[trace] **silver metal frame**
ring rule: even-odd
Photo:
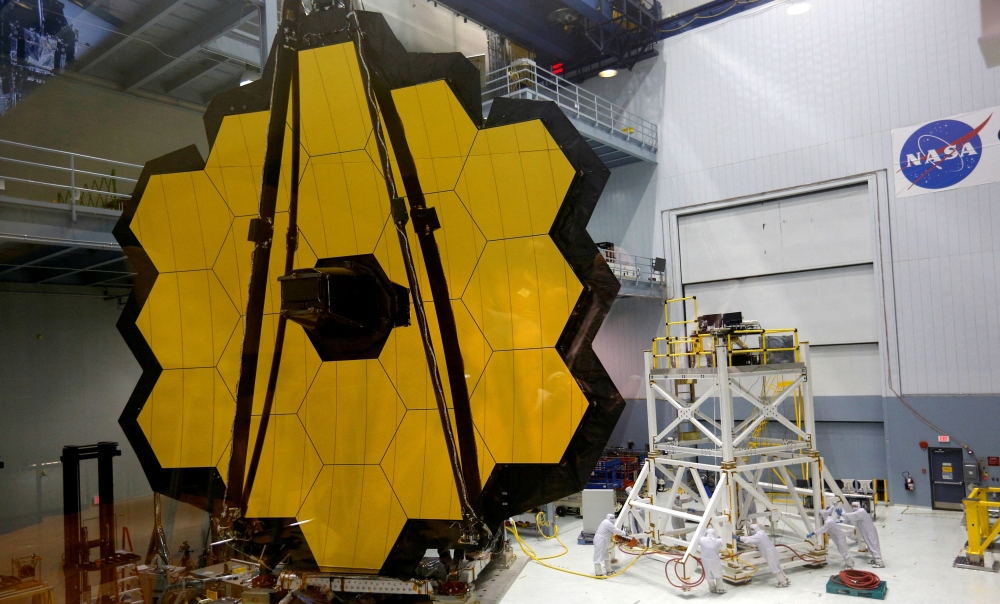
[[[645,351],[646,399],[650,453],[616,521],[616,527],[637,527],[653,546],[683,550],[682,564],[699,551],[698,543],[710,523],[725,542],[728,554],[737,553],[737,533],[750,522],[759,524],[801,554],[808,554],[809,562],[781,549],[783,569],[825,562],[828,551],[807,541],[805,535],[816,531],[826,497],[839,499],[850,509],[850,505],[827,470],[815,445],[815,418],[809,370],[809,343],[800,343],[801,362],[741,367],[728,365],[728,351],[724,343],[715,349],[713,367],[654,369],[652,353]],[[750,550],[739,555],[742,564],[724,563],[725,578],[732,583],[745,583],[752,574],[769,572],[760,554]],[[764,401],[739,384],[740,377],[781,376],[792,382]],[[780,423],[800,440],[755,438],[756,448],[745,445],[751,434],[764,419]],[[801,389],[804,412],[803,430],[783,413],[782,404],[796,389]],[[787,466],[808,465],[812,487],[796,488]],[[673,381],[702,385],[694,401],[671,394]],[[754,408],[749,417],[738,424],[734,419],[733,394],[748,400]],[[794,511],[783,510],[768,499],[767,491],[787,492],[794,504]],[[656,400],[666,400],[675,414],[660,431]],[[698,429],[700,439],[680,441],[678,430],[684,421]],[[714,492],[709,496],[698,471],[714,472],[717,478]],[[788,486],[760,482],[765,469],[774,469]],[[718,399],[718,421],[702,408],[709,399]],[[657,477],[665,478],[669,491],[657,493]],[[812,507],[807,509],[800,495],[812,496]],[[684,520],[684,526],[671,526],[674,519]],[[747,565],[758,566],[757,571],[749,571]],[[693,487],[686,479],[689,472]]]
[[[660,234],[665,255],[668,260],[668,290],[670,297],[682,297],[684,289],[680,263],[681,253],[678,221],[682,216],[769,201],[858,184],[867,183],[871,205],[871,224],[877,245],[873,258],[877,295],[880,306],[876,315],[879,330],[878,343],[882,376],[882,406],[886,435],[890,432],[888,401],[898,392],[902,392],[899,344],[897,339],[895,295],[892,255],[892,233],[889,206],[892,182],[884,169],[830,180],[775,190],[764,193],[710,201],[681,207],[662,209],[660,213]],[[887,447],[885,456],[888,477],[896,472]]]

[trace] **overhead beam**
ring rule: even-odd
[[[240,3],[228,5],[221,11],[209,17],[188,33],[170,40],[156,53],[139,63],[137,69],[128,74],[121,84],[125,92],[132,92],[168,70],[180,61],[186,60],[206,45],[254,16],[256,12],[251,5]]]
[[[258,34],[254,35],[240,28],[235,28],[229,32],[228,36],[240,39],[258,49],[259,57],[254,62],[260,66],[266,65],[270,44],[265,42],[262,38],[265,34],[267,22],[266,11],[264,7],[258,6],[259,21],[258,26]]]
[[[76,249],[72,247],[67,247],[58,251],[19,265],[11,265],[6,270],[0,271],[0,277],[27,267],[35,266],[47,260],[60,256]]]
[[[773,1],[771,0],[759,0],[752,2],[729,0],[710,0],[690,10],[665,18],[658,23],[658,40],[666,39],[721,20],[730,18],[742,12],[757,9]]]
[[[63,274],[47,278],[41,281],[35,282],[38,284],[43,284],[84,272],[90,271],[110,264],[121,262],[126,260],[126,257],[124,256],[96,263],[87,267],[71,270]],[[122,274],[128,275],[127,271]],[[101,271],[105,273],[109,271]]]
[[[599,25],[602,29],[611,34],[629,29],[630,26],[615,22],[616,18],[622,17],[634,19],[639,18],[641,22],[647,22],[652,26],[656,25],[659,19],[660,10],[658,4],[651,9],[644,8],[638,0],[633,0],[624,4],[625,14],[616,14],[608,2],[601,0],[562,0],[563,4],[575,10],[591,22]]]
[[[118,280],[126,278],[130,278],[134,277],[137,273],[126,273],[101,281],[87,285],[89,287],[105,286],[110,287],[131,287],[131,283],[119,285],[108,285],[111,283]]]
[[[525,15],[531,14],[528,4],[530,0],[501,1],[495,0],[436,0],[442,5],[500,33],[504,36],[530,49],[565,59],[571,58],[574,54],[572,50],[550,42],[547,38],[548,32],[537,31],[530,19],[524,19]]]
[[[85,73],[121,50],[136,37],[155,25],[178,7],[184,4],[185,0],[157,0],[147,6],[119,31],[111,33],[109,44],[100,46],[76,61],[76,70]]]
[[[222,65],[226,63],[226,58],[219,61],[210,60],[201,64],[196,68],[188,71],[163,85],[163,94],[169,95],[190,83],[214,71]]]
[[[215,53],[227,58],[240,62],[262,68],[259,40],[257,44],[253,44],[248,42],[243,39],[237,39],[229,35],[225,35],[217,38],[204,46],[205,50]]]
[[[614,18],[610,5],[600,0],[562,0],[562,3],[575,10],[588,19],[595,22],[599,22],[609,21]]]

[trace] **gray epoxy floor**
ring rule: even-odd
[[[1000,603],[1000,574],[952,568],[952,563],[966,539],[961,513],[897,506],[880,506],[877,521],[886,569],[873,569],[851,543],[854,558],[864,560],[856,568],[875,571],[889,586],[886,601],[914,603]],[[704,584],[686,594],[669,586],[664,575],[664,564],[648,558],[640,560],[621,576],[606,581],[576,576],[545,568],[534,562],[528,563],[502,600],[503,604],[552,604],[564,602],[590,602],[636,604],[659,602],[766,602],[770,604],[810,602],[818,600],[850,604],[849,596],[827,594],[824,588],[829,577],[843,568],[839,555],[833,552],[830,565],[818,570],[799,568],[788,572],[792,585],[786,589],[777,589],[770,574],[763,575],[746,586],[727,586],[729,592],[723,595],[710,594]],[[577,519],[559,519],[560,535],[571,551],[549,563],[583,573],[593,573],[592,546],[576,544],[582,521]],[[543,541],[534,531],[524,530],[521,537],[541,556],[558,553],[562,549],[553,541]],[[631,560],[620,555],[619,568]],[[522,555],[515,542],[514,551]]]

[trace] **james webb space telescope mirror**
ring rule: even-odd
[[[327,569],[395,575],[410,573],[428,548],[485,549],[505,518],[582,489],[625,404],[590,347],[619,287],[585,228],[609,173],[555,104],[495,98],[487,121],[482,118],[478,70],[460,54],[407,54],[379,14],[338,9],[303,11],[298,2],[285,1],[278,35],[261,80],[217,95],[204,116],[211,150],[205,161],[193,145],[149,162],[114,233],[139,272],[119,327],[144,371],[120,420],[154,490],[211,510],[221,528],[242,517],[296,551],[294,560]]]

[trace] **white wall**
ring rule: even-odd
[[[119,442],[123,455],[114,461],[116,498],[120,500],[149,494],[149,487],[138,461],[117,421],[142,371],[114,326],[121,312],[116,299],[103,299],[100,289],[78,288],[70,295],[55,295],[52,290],[69,291],[53,287],[45,293],[22,293],[18,291],[0,291],[0,458],[7,466],[0,473],[0,533],[38,522],[42,517],[62,512],[61,468],[57,463],[64,445],[84,445],[106,440]],[[84,500],[91,500],[96,493],[96,469],[88,464],[82,471]]]
[[[207,156],[208,147],[202,115],[198,112],[61,77],[52,77],[24,100],[0,117],[0,138],[98,157],[140,164],[190,144],[196,144],[203,156]],[[0,151],[17,156],[9,146]],[[2,168],[11,168],[9,163]]]
[[[599,203],[591,233],[623,231],[619,243],[636,254],[664,256],[660,213],[668,209],[745,196],[892,168],[890,129],[1000,104],[997,71],[986,68],[978,47],[980,16],[978,0],[811,0],[811,12],[790,17],[779,1],[663,42],[659,57],[611,80],[588,80],[586,87],[660,124],[659,164],[644,181],[641,174],[613,181],[604,197],[614,205],[637,206],[632,216],[615,216]],[[997,309],[997,274],[1000,269],[1000,183],[897,200],[889,190],[893,287],[902,390],[910,394],[960,394],[1000,392],[1000,374],[990,370],[1000,362],[1000,314]],[[627,200],[617,198],[625,188],[642,194]]]

